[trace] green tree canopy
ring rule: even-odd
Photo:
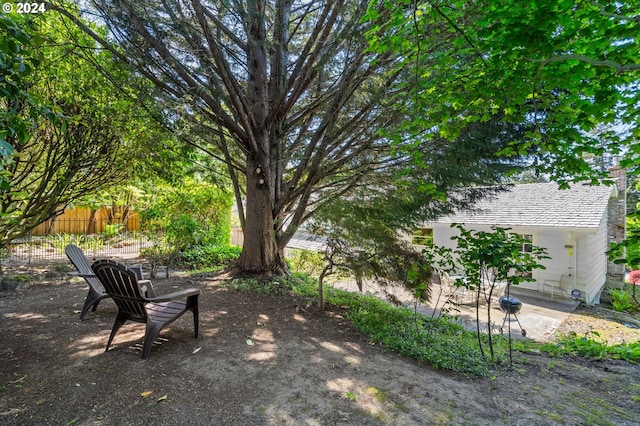
[[[291,1],[285,0],[236,2],[212,1],[208,2],[93,0],[89,9],[109,25],[110,37],[105,38],[77,20],[77,24],[136,71],[148,78],[160,90],[165,112],[176,121],[198,128],[198,138],[189,140],[214,158],[222,159],[233,182],[245,239],[239,267],[247,271],[269,274],[286,272],[282,251],[298,228],[325,204],[354,191],[376,188],[388,193],[399,181],[398,172],[408,167],[414,157],[439,165],[427,180],[414,175],[410,178],[425,197],[442,199],[447,188],[489,181],[490,165],[513,163],[513,159],[496,160],[496,153],[509,148],[486,137],[481,145],[470,140],[488,126],[472,124],[464,131],[467,141],[451,148],[446,138],[407,153],[392,145],[381,129],[404,126],[407,108],[391,102],[406,94],[411,74],[398,67],[399,56],[390,49],[371,50],[363,34],[384,22],[385,15],[368,23],[362,22],[368,6],[366,1]],[[512,122],[506,132],[523,133]],[[414,141],[406,137],[402,142],[414,147]],[[65,7],[55,7],[65,15]],[[485,164],[479,159],[491,157]],[[451,162],[445,171],[444,161]]]
[[[108,52],[95,48],[95,42],[57,14],[47,13],[32,16],[30,21],[16,21],[16,27],[2,41],[2,45],[19,46],[30,40],[39,40],[30,46],[29,56],[38,59],[22,62],[30,65],[29,72],[20,74],[20,89],[3,92],[2,102],[13,107],[9,114],[15,120],[2,130],[11,144],[12,154],[4,167],[6,185],[0,196],[0,247],[27,233],[39,224],[64,210],[66,205],[85,195],[123,180],[134,161],[133,148],[145,140],[142,130],[149,121],[138,109],[131,95],[116,88],[114,77],[126,80],[136,79],[127,69],[112,61]],[[33,105],[50,105],[44,114],[33,116]],[[99,71],[109,69],[110,81]],[[11,80],[17,88],[17,78]]]
[[[0,190],[6,190],[9,186],[9,174],[6,168],[11,161],[15,145],[26,143],[37,120],[42,116],[46,116],[49,111],[36,96],[27,91],[27,80],[33,69],[41,63],[41,56],[38,50],[41,39],[29,20],[20,16],[11,16],[0,13]],[[50,113],[48,119],[55,118]]]
[[[487,171],[472,143],[464,146],[478,161],[461,161],[455,145],[480,129],[504,127],[499,150],[489,149],[492,159],[499,153],[507,164],[521,157],[531,158],[538,170],[561,182],[594,176],[581,154],[618,150],[619,134],[612,132],[591,133],[599,123],[636,123],[633,110],[636,54],[634,8],[631,3],[563,2],[534,2],[526,7],[514,2],[465,2],[252,0],[246,2],[155,0],[91,0],[87,11],[107,23],[110,36],[94,31],[77,18],[75,22],[103,46],[154,84],[170,122],[199,127],[198,148],[224,161],[233,182],[245,237],[240,266],[243,270],[266,274],[286,272],[282,251],[297,229],[325,203],[358,190],[389,191],[395,185],[412,185],[432,201],[447,198],[439,183],[467,183],[474,170]],[[410,178],[401,182],[396,171],[403,166]],[[52,7],[74,20],[64,6]],[[392,177],[383,183],[372,176]]]
[[[507,123],[528,123],[526,142],[516,141],[502,152],[506,155],[521,154],[530,156],[533,166],[560,183],[599,177],[583,156],[585,152],[599,157],[606,152],[629,154],[626,166],[633,165],[639,150],[636,140],[640,131],[638,124],[638,87],[640,48],[637,40],[639,4],[636,0],[618,2],[598,1],[533,1],[526,4],[510,1],[418,2],[399,0],[371,2],[366,19],[378,23],[383,16],[385,23],[368,31],[371,49],[377,52],[393,50],[402,58],[397,64],[398,69],[411,69],[413,84],[409,86],[409,103],[404,97],[396,99],[408,118],[405,126],[393,135],[397,140],[409,137],[426,144],[436,136],[454,140],[470,123],[485,122],[492,119]],[[610,125],[603,132],[602,124]]]

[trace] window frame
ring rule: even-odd
[[[532,251],[534,236],[532,233],[528,233],[514,232],[514,234],[520,237],[520,238],[528,240],[528,243],[522,243],[520,249],[520,253],[532,253]],[[533,271],[523,276],[527,278],[533,278]]]
[[[411,236],[411,244],[417,246],[426,247],[430,247],[434,246],[434,228],[429,228],[423,227],[425,228],[416,228],[413,232]]]

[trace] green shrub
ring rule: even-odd
[[[57,234],[51,234],[46,236],[46,240],[54,247],[57,253],[63,254],[67,245],[73,244],[81,248],[85,251],[95,251],[101,249],[105,246],[106,242],[104,237],[107,234],[103,234],[102,237],[97,235],[80,235],[74,234],[61,233]]]
[[[631,311],[638,308],[631,295],[623,289],[611,289],[609,292],[611,303],[615,311],[619,312],[626,311]]]
[[[231,229],[230,221],[233,198],[232,193],[216,186],[208,184],[195,182],[192,178],[170,185],[158,187],[155,196],[141,212],[141,216],[148,231],[152,233],[162,229],[167,229],[167,243],[179,251],[187,250],[195,246],[202,246],[213,245],[224,246],[229,244]]]
[[[222,246],[218,245],[205,245],[203,246],[197,246],[186,250],[182,253],[181,262],[194,268],[206,268],[218,266],[226,264],[239,257],[242,249],[240,247],[227,245]]]
[[[140,254],[148,259],[150,263],[150,272],[151,278],[155,278],[160,266],[166,266],[166,277],[169,276],[170,267],[174,266],[177,264],[180,257],[180,253],[163,243],[159,243],[141,250]]]
[[[189,249],[187,248],[203,244],[199,237],[201,230],[200,225],[189,215],[185,214],[181,214],[170,223],[166,228],[166,243],[177,251],[183,251]]]
[[[103,234],[108,237],[111,237],[119,234],[123,228],[123,225],[120,223],[115,223],[113,224],[109,224],[105,225],[105,228]]]
[[[46,236],[47,241],[54,247],[57,253],[64,253],[64,250],[67,245],[72,244],[82,246],[82,236],[73,234],[60,233],[58,234],[52,234]]]
[[[580,356],[592,359],[602,360],[603,359],[618,359],[636,363],[640,362],[640,341],[628,344],[608,345],[602,340],[597,332],[590,332],[581,336],[574,332],[571,332],[552,343],[538,344],[524,341],[520,341],[516,344],[519,350],[528,351],[541,351],[551,356]]]
[[[398,307],[370,296],[350,300],[347,316],[359,330],[367,334],[372,342],[382,344],[402,354],[430,364],[437,368],[458,372],[471,377],[485,376],[490,373],[490,365],[483,357],[478,347],[476,334],[466,330],[452,319],[448,317],[432,319],[417,315],[408,308]],[[503,349],[507,346],[503,343],[495,346]],[[505,354],[504,350],[497,350],[496,353]],[[503,363],[503,357],[499,355],[498,360]]]
[[[290,270],[307,274],[313,276],[319,276],[325,265],[324,254],[320,252],[299,249],[301,250],[292,250],[290,255],[287,258],[287,262],[289,266]]]

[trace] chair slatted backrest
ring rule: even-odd
[[[147,317],[144,307],[147,302],[141,292],[135,272],[128,270],[126,266],[118,262],[110,260],[98,260],[91,267],[95,274],[104,286],[106,291],[111,297],[122,312],[130,315],[132,319],[143,320]]]
[[[98,278],[94,277],[94,273],[88,260],[83,251],[78,247],[72,244],[70,244],[65,247],[65,254],[77,270],[80,275],[98,292],[104,292],[104,287]]]

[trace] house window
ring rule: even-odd
[[[414,231],[412,237],[412,241],[411,241],[413,245],[426,246],[433,246],[434,242],[433,235],[433,228],[419,228]]]
[[[521,244],[520,251],[522,253],[532,253],[533,243],[533,235],[531,234],[516,234],[520,237],[526,241]],[[532,273],[530,272],[526,274],[524,274],[524,277],[528,278],[532,278]]]
[[[533,239],[533,235],[529,234],[518,234],[521,238],[527,241],[527,242],[522,244],[520,252],[524,253],[532,253],[532,249],[533,245],[532,243]]]

